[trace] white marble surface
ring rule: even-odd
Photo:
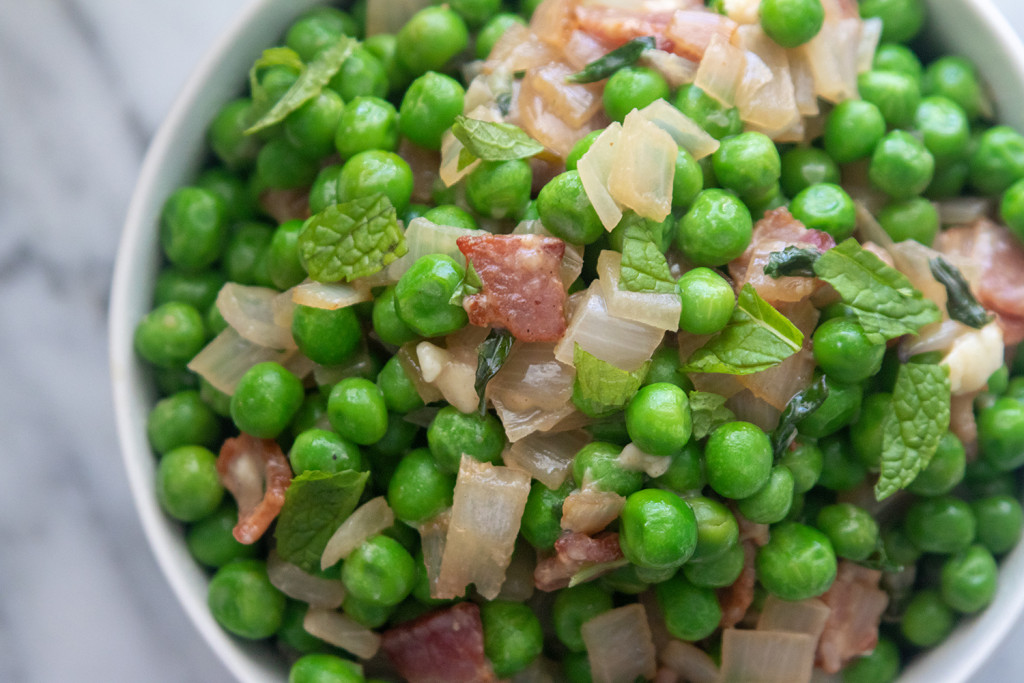
[[[0,0],[0,321],[0,434],[4,435],[0,477],[0,682],[141,681],[160,683],[231,680],[228,673],[194,631],[157,568],[135,516],[115,440],[106,357],[106,305],[115,250],[130,193],[147,144],[188,74],[217,36],[250,0]],[[976,683],[1020,680],[1024,629],[1022,620],[975,679]],[[1019,31],[1024,30],[1024,8],[1018,0],[997,0]]]

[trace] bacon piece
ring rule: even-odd
[[[674,12],[658,6],[661,2],[637,2],[638,7],[626,9],[620,7],[576,6],[575,17],[579,27],[604,44],[609,50],[616,49],[632,39],[648,36],[655,36],[658,50],[673,51],[673,44],[666,35],[666,31],[672,20]]]
[[[877,643],[879,622],[888,604],[888,595],[878,587],[882,573],[847,561],[841,561],[838,566],[837,576],[831,588],[819,598],[832,609],[818,644],[816,665],[829,674],[838,672],[846,662],[856,656],[871,652]]]
[[[730,628],[742,621],[753,601],[756,578],[755,562],[757,549],[769,541],[769,525],[752,522],[734,510],[739,527],[739,541],[744,553],[744,565],[740,575],[732,585],[718,590],[718,597],[722,611],[721,628]]]
[[[1024,248],[1008,229],[985,219],[981,219],[970,225],[954,227],[941,232],[936,238],[934,248],[948,257],[962,272],[969,282],[973,293],[981,304],[996,314],[1003,331],[1006,344],[1011,345],[1024,341]]]
[[[463,601],[448,608],[430,613],[384,632],[382,638],[382,650],[392,662],[400,675],[411,683],[484,683],[497,680],[484,652],[482,624],[478,605]]]
[[[592,537],[577,532],[564,532],[555,543],[555,555],[538,562],[534,573],[535,585],[539,590],[551,591],[567,587],[571,578],[585,567],[598,564],[611,563],[623,557],[617,532],[605,532]]]
[[[232,535],[242,544],[251,544],[259,539],[278,515],[285,501],[285,492],[291,483],[292,471],[287,459],[276,442],[271,439],[259,439],[242,432],[238,437],[227,439],[222,445],[216,465],[220,481],[236,500],[239,511],[239,518]]]
[[[465,297],[463,305],[473,325],[486,326],[493,323],[506,328],[520,341],[558,341],[566,330],[564,309],[566,293],[560,278],[561,261],[565,251],[565,243],[557,238],[532,234],[510,235],[489,235],[458,237],[457,245],[475,270],[483,285],[481,293]]]

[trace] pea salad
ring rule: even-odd
[[[147,418],[160,506],[181,525],[188,550],[209,572],[208,608],[224,630],[278,651],[291,683],[359,681],[807,681],[824,674],[852,683],[892,681],[917,653],[941,644],[963,616],[981,612],[994,600],[1000,558],[1016,546],[1024,526],[1018,474],[1024,460],[1024,292],[1024,135],[997,122],[983,81],[968,59],[922,51],[923,0],[451,0],[361,1],[305,11],[253,62],[248,79],[208,124],[209,157],[193,181],[168,195],[158,222],[162,264],[153,289],[153,308],[136,326],[134,344],[161,395]]]

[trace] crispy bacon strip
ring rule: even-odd
[[[552,591],[567,587],[571,578],[586,566],[613,562],[623,557],[617,533],[613,532],[600,533],[593,537],[578,532],[564,532],[555,543],[556,554],[541,561],[537,564],[534,574],[535,585],[539,590]]]
[[[815,664],[829,674],[838,672],[846,662],[856,656],[870,652],[877,645],[879,623],[888,603],[888,595],[878,587],[882,573],[847,561],[841,561],[838,566],[837,576],[832,586],[820,599],[832,609],[819,641]]]
[[[472,325],[483,326],[493,324],[506,328],[520,341],[558,341],[566,329],[564,309],[566,294],[560,278],[560,267],[566,244],[558,238],[536,235],[487,235],[458,237],[457,245],[475,270],[483,285],[481,293],[465,297],[463,304]]]
[[[484,652],[482,624],[478,606],[469,602],[462,602],[446,609],[433,612],[384,632],[382,638],[382,650],[392,662],[400,675],[411,683],[485,683],[497,680]]]
[[[259,539],[278,515],[285,501],[285,492],[291,483],[292,473],[289,463],[277,443],[271,439],[260,439],[242,432],[238,437],[227,439],[222,445],[216,465],[220,481],[236,500],[239,511],[239,520],[233,530],[233,535],[240,543],[251,544]]]

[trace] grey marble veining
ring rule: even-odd
[[[0,0],[0,321],[0,513],[0,682],[141,681],[152,683],[228,681],[230,677],[187,620],[154,562],[134,513],[115,440],[106,358],[106,305],[115,250],[127,204],[146,146],[190,71],[248,0]],[[974,681],[1015,681],[1024,646],[1024,626],[1021,622]],[[999,0],[1016,26],[1024,29],[1024,11],[1016,0]]]

